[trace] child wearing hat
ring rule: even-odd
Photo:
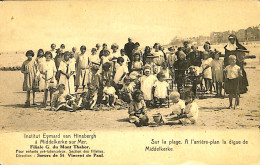
[[[37,73],[36,66],[37,68],[35,61],[33,60],[32,59],[34,55],[34,52],[31,50],[30,50],[26,52],[26,54],[27,60],[23,62],[21,69],[21,71],[24,75],[23,90],[23,91],[27,91],[27,95],[25,104],[26,106],[30,106],[30,91],[34,92],[33,93],[33,104],[35,104],[35,86],[38,80],[37,79],[36,73]]]
[[[161,72],[157,74],[157,79],[159,80],[155,82],[154,85],[154,97],[155,107],[157,103],[158,105],[159,103],[159,107],[162,107],[162,104],[166,103],[168,95],[169,89],[169,85],[165,80],[165,75]]]
[[[86,85],[87,85],[89,77],[89,57],[86,53],[86,46],[82,45],[80,48],[81,53],[78,56],[76,60],[76,78],[75,82],[76,90],[75,89],[76,93],[78,89],[81,85],[83,88],[83,92],[84,90]]]
[[[128,111],[129,117],[129,121],[130,123],[134,123],[137,127],[146,126],[148,125],[149,119],[146,113],[146,105],[143,99],[143,92],[139,90],[136,90],[133,94],[133,99],[130,104],[129,107]]]
[[[157,80],[157,77],[151,74],[151,67],[148,65],[146,65],[144,69],[144,74],[140,79],[141,86],[141,90],[143,93],[145,102],[147,107],[151,107],[152,99],[153,101],[152,89],[154,85],[154,84]]]

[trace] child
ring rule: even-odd
[[[72,48],[72,53],[75,60],[76,60],[78,55],[77,48],[75,47]]]
[[[170,72],[167,66],[166,62],[163,62],[160,70],[161,70],[161,71],[165,76],[166,79],[170,79]]]
[[[239,78],[242,76],[241,69],[237,64],[236,66],[236,56],[232,55],[231,55],[229,57],[229,65],[224,70],[226,78],[225,85],[225,91],[228,95],[229,93],[229,108],[232,108],[232,101],[235,96],[235,102],[234,109],[239,108]]]
[[[142,74],[143,64],[143,63],[140,59],[140,53],[135,53],[133,59],[134,57],[132,64],[131,71],[136,71],[141,74]]]
[[[185,107],[185,103],[184,101],[180,99],[180,95],[177,91],[173,91],[170,95],[170,97],[169,95],[171,102],[172,100],[173,105],[170,107],[171,113],[166,115],[162,115],[162,118],[165,124],[166,123],[169,121],[173,121],[172,120],[176,119],[176,115],[178,115],[183,114]]]
[[[23,90],[23,91],[27,91],[27,96],[25,104],[25,106],[29,107],[30,105],[30,92],[32,89],[33,95],[33,105],[35,105],[35,87],[37,83],[36,74],[36,66],[35,61],[32,60],[33,56],[34,56],[34,52],[31,50],[30,50],[26,52],[26,54],[27,60],[23,62],[21,69],[21,71],[24,75]]]
[[[120,99],[121,99],[125,102],[130,103],[132,100],[132,95],[134,91],[134,87],[135,83],[132,82],[131,84],[131,80],[130,77],[125,77],[124,80],[124,82],[122,90],[120,92]]]
[[[179,51],[178,54],[178,59],[175,63],[174,65],[175,71],[175,81],[177,85],[178,92],[181,93],[181,90],[183,90],[184,81],[184,77],[185,73],[188,68],[188,64],[185,58],[186,58],[186,56],[184,52],[183,51]]]
[[[155,43],[153,49],[154,47],[154,51],[151,53],[156,57],[158,57],[154,59],[155,67],[156,74],[157,73],[161,72],[160,71],[160,67],[162,64],[162,62],[165,62],[165,56],[163,52],[163,51],[160,50],[160,45],[157,43]]]
[[[156,76],[155,76],[151,74],[151,70],[150,66],[146,66],[144,70],[144,77],[143,75],[140,79],[141,87],[141,91],[142,91],[144,95],[144,99],[146,103],[146,106],[149,107],[151,106],[152,98],[153,100],[152,93],[152,89],[154,85],[154,84],[157,80]]]
[[[68,94],[73,94],[75,93],[74,88],[74,78],[73,76],[75,72],[75,62],[74,64],[71,60],[70,62],[70,57],[71,53],[67,51],[65,52],[64,53],[64,59],[60,64],[59,69],[60,73],[60,77],[59,84],[64,84],[65,86],[65,93]]]
[[[98,75],[99,65],[93,65],[91,68],[90,77],[90,81],[88,85],[89,85],[88,89],[89,89],[88,93],[92,96],[94,97],[91,97],[92,99],[90,107],[90,109],[93,109],[96,103],[98,98],[98,94],[100,89],[100,81],[101,79],[99,73]]]
[[[168,95],[168,91],[169,85],[164,79],[165,79],[165,75],[161,72],[157,74],[158,82],[157,80],[154,84],[155,91],[154,92],[154,100],[155,104],[159,103],[159,107],[162,107],[162,104],[166,103]]]
[[[203,70],[202,72],[205,84],[207,94],[208,92],[209,94],[209,90],[211,94],[212,92],[212,72],[210,64],[211,64],[212,58],[209,58],[209,53],[206,51],[204,51],[203,54],[203,58],[202,63],[201,65]]]
[[[56,44],[52,43],[51,46],[51,50],[49,51],[53,54],[53,58],[57,57],[56,56],[56,52],[55,47],[56,49]]]
[[[103,90],[103,100],[105,105],[109,106],[109,105],[113,107],[115,106],[115,104],[117,97],[115,88],[112,86],[111,85],[112,82],[111,81],[107,81]]]
[[[116,58],[120,57],[120,53],[118,52],[117,51],[119,47],[116,43],[115,43],[111,45],[112,52],[111,56],[112,54],[112,58],[118,59]]]
[[[91,68],[93,65],[93,63],[95,63],[99,65],[100,63],[100,59],[98,55],[97,54],[97,49],[96,48],[92,48],[91,53],[91,55],[89,57],[89,64]]]
[[[54,96],[51,105],[51,110],[54,111],[63,110],[73,112],[77,109],[78,109],[78,106],[76,102],[76,98],[72,96],[65,93],[65,85],[63,84],[59,84],[58,87],[58,92],[54,94]]]
[[[128,112],[129,116],[129,121],[130,123],[134,123],[137,127],[146,126],[148,125],[149,119],[146,113],[146,105],[143,99],[143,95],[142,91],[138,90],[136,90],[133,94],[133,99],[130,104]]]
[[[97,93],[95,91],[97,90],[93,87],[95,86],[89,85],[88,86],[88,92],[83,92],[81,95],[81,97],[78,103],[78,109],[91,110],[93,110],[95,105],[96,105],[97,97]]]
[[[115,72],[116,70],[115,74],[114,79],[115,84],[123,84],[122,81],[128,72],[128,68],[124,65],[123,66],[124,60],[122,57],[119,57],[117,60],[117,64],[115,66]]]
[[[194,94],[190,91],[186,91],[184,96],[185,100],[185,104],[186,106],[182,114],[172,116],[173,118],[174,116],[176,120],[171,121],[167,120],[169,121],[165,124],[180,124],[184,125],[189,124],[195,124],[197,121],[199,113],[199,109],[197,104],[194,100]]]
[[[223,80],[223,71],[224,61],[219,59],[220,52],[215,52],[214,54],[214,58],[211,63],[210,65],[212,69],[213,82],[217,83],[216,84],[216,93],[217,91],[216,97],[222,96],[222,88],[223,84],[222,86]]]
[[[39,49],[38,51],[36,61],[35,59],[36,65],[36,69],[37,73],[36,71],[37,81],[38,87],[39,89],[40,79],[41,81],[40,76],[40,72],[42,71],[44,63],[46,62],[46,60],[44,56],[44,52],[43,49]]]
[[[47,51],[45,54],[46,61],[43,66],[43,68],[41,72],[40,89],[44,89],[44,93],[43,106],[46,106],[48,94],[48,90],[50,93],[50,104],[52,101],[52,95],[54,91],[54,87],[55,88],[57,83],[56,82],[55,75],[57,71],[56,68],[55,64],[53,60],[51,52]]]
[[[167,53],[166,54],[166,66],[168,66],[169,71],[172,78],[176,77],[174,75],[174,65],[177,60],[177,56],[175,54],[174,49],[175,48],[172,47],[168,48],[169,52]]]
[[[123,49],[120,50],[121,56],[124,60],[123,66],[124,64],[128,69],[128,65],[130,61],[129,57],[125,55],[125,50]]]
[[[89,72],[89,56],[85,53],[86,51],[86,46],[82,45],[80,48],[81,54],[79,54],[77,59],[76,60],[76,79],[75,84],[76,88],[75,92],[77,92],[78,88],[82,85],[84,92],[85,86],[86,86],[88,82]]]

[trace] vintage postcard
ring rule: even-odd
[[[183,165],[260,165],[260,39],[260,1],[244,1],[20,1],[0,1],[0,153],[0,165],[44,165],[48,164],[59,165],[101,164],[135,165],[139,164],[166,165],[170,164]]]

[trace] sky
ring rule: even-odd
[[[42,48],[46,50],[50,49],[51,43],[55,43],[59,47],[63,42],[69,50],[74,46],[79,47],[86,44],[87,49],[91,49],[97,43],[106,43],[110,44],[114,43],[118,43],[121,48],[127,41],[127,37],[132,37],[134,42],[138,41],[142,46],[147,45],[152,45],[156,42],[163,44],[169,43],[175,36],[182,37],[190,37],[202,35],[210,35],[211,32],[216,31],[236,30],[260,24],[260,2],[254,1],[195,1],[160,1],[162,2],[134,1],[123,2],[117,1],[102,1],[104,2],[84,1],[49,1],[41,2],[37,1],[19,2],[0,2],[0,52],[6,51],[36,49]]]

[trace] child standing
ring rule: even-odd
[[[89,57],[86,53],[86,46],[82,45],[80,48],[81,54],[79,54],[77,59],[76,60],[76,79],[75,83],[76,89],[75,91],[77,92],[78,88],[82,85],[84,91],[86,84],[87,86],[89,75]]]
[[[131,84],[131,80],[130,77],[125,77],[124,80],[124,82],[122,90],[120,92],[120,99],[121,99],[125,102],[130,103],[132,100],[132,95],[134,91],[134,87],[135,83],[132,82]]]
[[[165,80],[165,75],[161,72],[157,74],[158,82],[157,80],[154,84],[155,91],[154,92],[154,98],[155,104],[159,103],[159,107],[162,107],[162,104],[166,103],[168,95],[168,91],[169,85]]]
[[[186,56],[184,52],[183,51],[179,51],[178,54],[178,59],[175,63],[174,65],[175,71],[175,81],[177,85],[178,92],[181,93],[181,90],[183,90],[184,81],[184,77],[185,73],[188,68],[188,64],[186,60]]]
[[[135,53],[133,57],[134,58],[132,64],[131,71],[136,71],[141,74],[142,74],[143,67],[143,63],[140,59],[140,53]]]
[[[64,84],[65,86],[65,93],[68,94],[73,94],[75,93],[74,88],[74,78],[73,76],[75,72],[75,62],[74,64],[71,60],[70,62],[70,52],[66,51],[65,53],[64,51],[64,60],[60,63],[59,70],[61,74],[60,73],[60,77],[59,84]]]
[[[150,66],[146,66],[144,70],[144,74],[140,79],[141,87],[141,91],[142,91],[144,95],[144,99],[146,103],[146,106],[149,107],[151,106],[151,103],[153,98],[152,93],[152,89],[154,85],[154,84],[157,80],[156,76],[155,76],[151,74],[151,70]]]
[[[214,58],[211,63],[210,65],[212,69],[213,82],[216,84],[216,93],[217,91],[216,97],[222,96],[223,77],[223,71],[224,61],[219,59],[220,52],[215,52],[214,54]]]
[[[93,63],[100,65],[100,59],[97,53],[97,49],[96,48],[92,48],[91,51],[91,55],[89,57],[89,64],[91,68],[93,65]]]
[[[206,51],[204,51],[203,54],[203,58],[202,63],[201,65],[203,70],[202,72],[205,84],[207,94],[208,92],[209,94],[209,90],[211,94],[212,92],[212,72],[210,64],[211,64],[212,58],[209,58],[209,53]]]
[[[232,101],[235,96],[235,102],[234,109],[239,108],[239,78],[242,76],[241,69],[237,64],[236,66],[236,56],[232,55],[230,55],[229,58],[229,65],[224,70],[226,76],[225,87],[225,91],[228,95],[229,93],[229,108],[232,108]]]
[[[46,61],[43,66],[43,68],[41,72],[40,89],[44,89],[44,93],[43,106],[46,106],[48,94],[49,91],[50,93],[50,104],[52,101],[52,95],[54,91],[54,87],[55,88],[57,83],[56,82],[55,75],[57,71],[56,68],[55,64],[53,60],[51,52],[47,51],[45,54]]]
[[[116,70],[115,74],[114,79],[115,84],[123,84],[123,82],[122,81],[128,72],[128,68],[124,65],[123,66],[124,60],[122,57],[119,57],[117,60],[117,64],[115,66],[115,72]]]
[[[36,74],[36,66],[35,61],[32,60],[33,56],[34,56],[34,52],[31,50],[30,50],[26,52],[26,54],[27,60],[23,62],[21,69],[21,71],[24,75],[23,90],[23,91],[27,91],[27,96],[25,104],[25,106],[29,107],[30,105],[30,92],[32,89],[33,95],[33,105],[35,105],[35,87],[37,83]]]
[[[124,60],[123,66],[124,64],[128,69],[128,65],[130,61],[129,57],[125,55],[125,50],[123,49],[120,50],[121,56]]]
[[[133,94],[133,99],[130,104],[128,112],[129,116],[129,121],[130,123],[134,123],[137,127],[146,126],[148,125],[149,119],[146,113],[146,105],[143,99],[143,95],[142,91],[138,90],[136,90]]]

